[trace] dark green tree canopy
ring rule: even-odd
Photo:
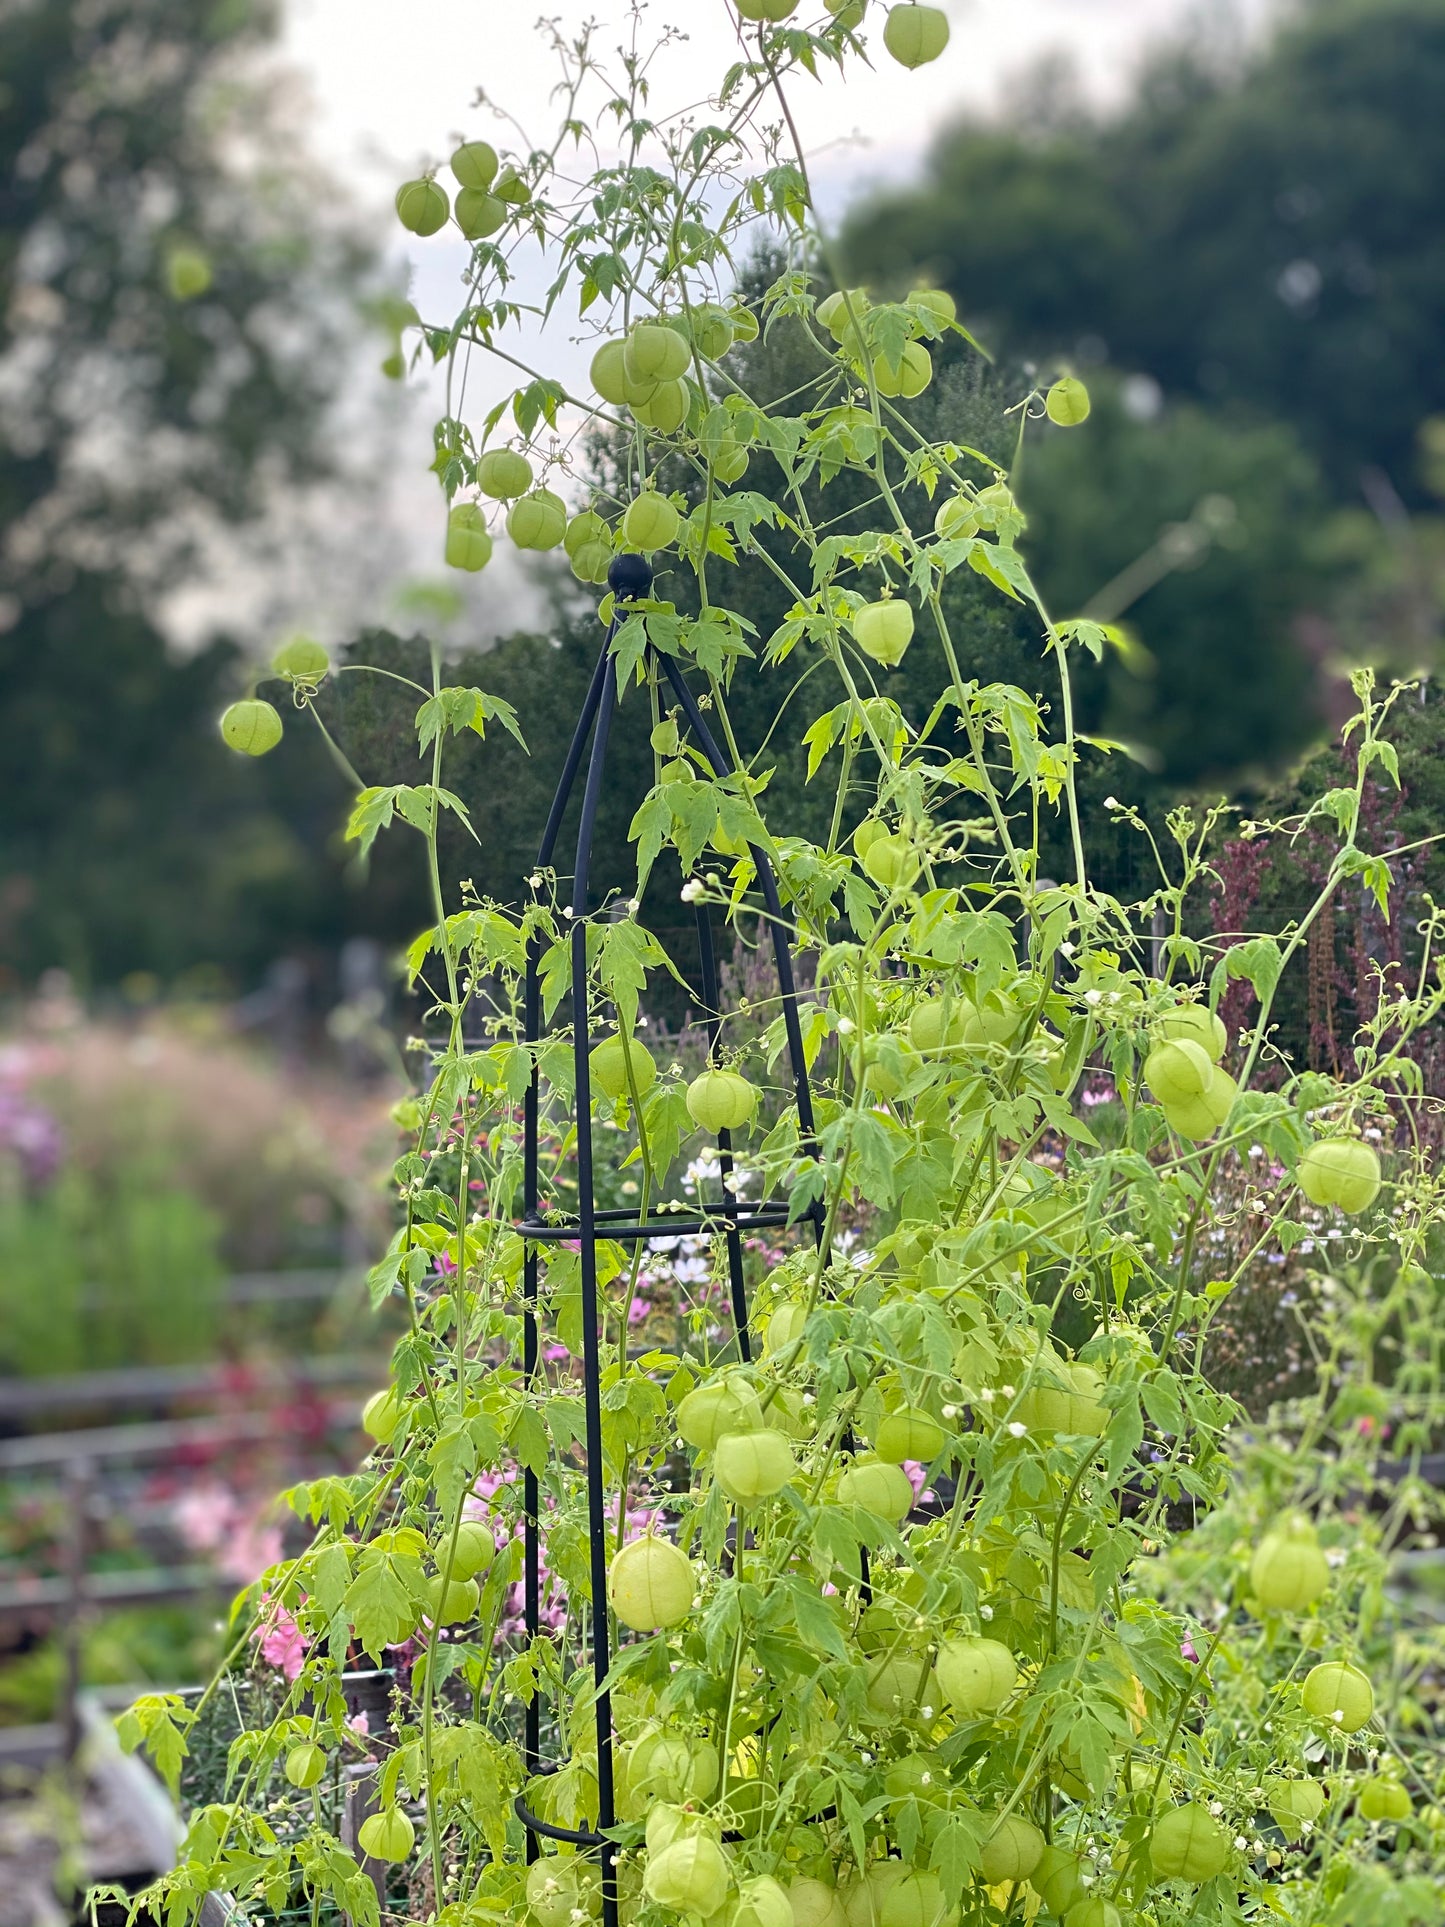
[[[959,127],[939,141],[921,187],[882,197],[859,212],[847,232],[852,265],[861,273],[901,277],[925,262],[1006,348],[1058,357],[1103,349],[1120,369],[1147,371],[1170,393],[1240,403],[1293,422],[1341,492],[1357,495],[1363,468],[1382,469],[1407,500],[1417,487],[1417,435],[1422,419],[1445,408],[1445,255],[1440,238],[1440,182],[1445,179],[1445,13],[1436,0],[1307,0],[1237,72],[1201,43],[1159,58],[1119,116],[1031,133],[1026,125]]]

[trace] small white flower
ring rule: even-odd
[[[979,1608],[979,1615],[982,1620],[990,1622],[994,1615],[994,1610],[991,1605],[985,1604]]]
[[[1235,1850],[1241,1852],[1248,1851],[1249,1842],[1243,1835],[1235,1837],[1234,1844]]]
[[[1061,954],[1071,957],[1075,952],[1076,947],[1071,941],[1065,940],[1060,943],[1059,948]]]
[[[1025,1424],[1016,1420],[1009,1423],[1007,1430],[1013,1438],[1024,1438],[1027,1434],[1027,1428]]]
[[[1097,989],[1089,989],[1084,994],[1084,1001],[1091,1006],[1098,1006],[1103,1000],[1102,993]]]
[[[1343,1710],[1337,1708],[1332,1714],[1332,1721],[1336,1724],[1342,1724],[1343,1718]]]
[[[640,908],[640,900],[634,897],[628,901],[627,910],[630,915],[636,915]]]
[[[942,1416],[946,1419],[951,1420],[956,1417],[958,1408],[952,1404],[945,1404],[942,1408]]]
[[[843,1035],[851,1034],[856,1027],[853,1018],[844,1016],[839,1019],[837,1026],[838,1032]]]
[[[1011,1384],[1004,1384],[1001,1389],[1002,1394],[1005,1398],[1012,1399],[1016,1394],[1016,1388]]]
[[[1210,1803],[1209,1807],[1209,1811],[1213,1816],[1218,1817],[1222,1814],[1224,1810],[1222,1802],[1216,1800]]]
[[[703,886],[700,880],[694,878],[686,880],[680,892],[681,901],[692,903],[703,895]]]
[[[563,916],[567,919],[573,919],[575,915],[575,911],[572,907],[568,906],[563,908]]]

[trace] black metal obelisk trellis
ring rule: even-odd
[[[590,740],[573,872],[571,955],[578,1201],[577,1214],[541,1214],[539,1190],[540,1077],[535,1064],[524,1110],[523,1234],[525,1240],[523,1373],[530,1387],[539,1370],[539,1271],[545,1247],[565,1241],[579,1248],[593,1673],[596,1685],[598,1828],[566,1828],[542,1820],[519,1795],[515,1807],[528,1832],[528,1861],[538,1858],[540,1835],[595,1853],[601,1862],[604,1927],[616,1927],[617,1905],[610,1831],[615,1822],[612,1718],[605,1683],[611,1663],[606,1600],[609,1509],[603,1458],[597,1248],[599,1239],[625,1243],[699,1233],[719,1235],[726,1249],[731,1305],[740,1355],[746,1363],[752,1356],[743,1268],[743,1238],[754,1230],[786,1226],[790,1211],[785,1197],[747,1205],[729,1187],[734,1158],[728,1132],[718,1133],[721,1198],[673,1210],[655,1202],[642,1215],[625,1209],[598,1209],[595,1202],[589,1063],[592,1040],[587,979],[587,917],[590,865],[611,727],[619,693],[612,642],[627,613],[624,604],[647,595],[653,574],[644,556],[620,555],[608,572],[617,607],[577,722],[541,841],[537,867],[549,868]],[[775,876],[763,849],[750,849],[773,945],[801,1144],[815,1151],[814,1123],[788,935]],[[731,772],[676,661],[649,649],[649,666],[665,681],[695,742],[718,777]],[[540,1630],[540,1483],[535,1471],[524,1472],[524,1604],[527,1635],[535,1640]],[[709,1050],[717,1056],[723,1022],[710,914],[702,902],[696,912]],[[542,1040],[540,964],[545,946],[539,939],[528,954],[524,994],[525,1036],[530,1045]],[[556,1762],[543,1761],[541,1696],[534,1695],[526,1711],[524,1758],[529,1778],[556,1770]]]

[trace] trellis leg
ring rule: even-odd
[[[710,1059],[715,1062],[719,1059],[722,1028],[717,969],[711,922],[706,907],[700,903],[696,912]],[[751,1362],[752,1354],[744,1276],[742,1241],[735,1222],[730,1222],[725,1234],[732,1312],[740,1356],[745,1363]],[[725,1210],[729,1201],[736,1205],[736,1194],[729,1191],[728,1182],[734,1171],[730,1132],[724,1129],[716,1134]]]
[[[607,1596],[607,1546],[608,1526],[602,1434],[600,1378],[601,1374],[590,1090],[590,1038],[586,916],[591,850],[616,690],[615,670],[609,655],[579,826],[574,882],[571,949],[584,1393],[593,1655],[598,1792],[598,1829],[605,1836],[615,1823],[610,1695],[604,1690],[610,1666]],[[613,1843],[604,1837],[601,1846],[604,1927],[617,1927],[617,1903]]]

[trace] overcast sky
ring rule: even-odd
[[[549,96],[558,74],[529,0],[286,0],[282,58],[300,74],[312,98],[307,135],[320,158],[346,179],[356,200],[374,211],[378,231],[410,277],[413,297],[427,318],[447,318],[456,310],[467,249],[460,237],[413,241],[390,216],[390,199],[400,179],[443,162],[460,136],[499,138],[496,117],[473,104],[478,87],[510,106],[531,141],[545,142],[555,119]],[[870,182],[906,178],[919,168],[932,135],[960,108],[990,111],[1019,73],[1052,52],[1067,52],[1088,95],[1101,102],[1118,98],[1147,46],[1191,18],[1254,24],[1271,0],[942,0],[952,24],[951,44],[937,63],[909,73],[879,49],[876,72],[854,65],[844,86],[835,74],[794,87],[794,106],[823,214],[829,219]],[[650,19],[686,28],[687,40],[669,49],[655,79],[658,108],[699,99],[737,50],[734,17],[724,0],[647,0]],[[390,511],[411,570],[424,573],[439,541],[440,512],[435,485],[426,472],[438,391],[421,386],[397,452]],[[484,625],[511,629],[530,603],[505,546],[500,544],[478,603]],[[589,8],[564,0],[549,12],[571,31],[589,17],[599,22],[599,46],[610,47],[622,39],[629,10],[622,0],[603,0]],[[469,378],[467,415],[479,417],[508,383],[480,369]],[[586,364],[582,349],[563,353],[564,372],[576,376]],[[488,617],[485,608],[504,602],[508,614]]]

